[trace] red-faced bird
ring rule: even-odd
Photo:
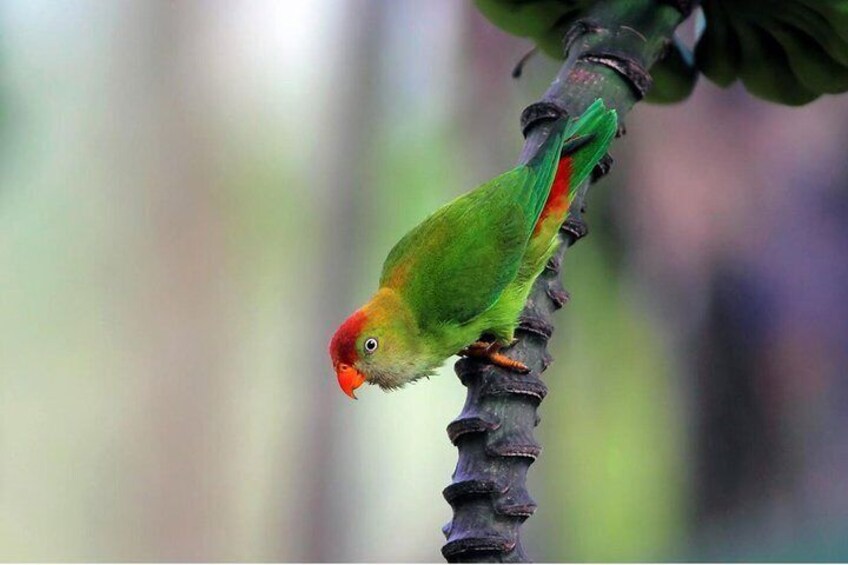
[[[405,235],[390,252],[384,264],[377,293],[338,328],[328,348],[341,389],[354,399],[354,390],[366,382],[390,391],[431,374],[452,354],[482,357],[497,365],[524,373],[528,367],[498,351],[512,342],[518,318],[532,286],[556,248],[558,230],[567,217],[569,206],[576,192],[605,153],[617,127],[616,113],[598,100],[577,119],[559,119],[534,157],[527,164],[518,166],[446,204]],[[489,336],[492,341],[481,341],[481,336]]]

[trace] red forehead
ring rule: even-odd
[[[351,365],[355,363],[358,357],[356,350],[356,341],[360,334],[367,318],[363,311],[359,310],[351,315],[337,330],[331,341],[329,349],[330,356],[334,363],[339,362]]]

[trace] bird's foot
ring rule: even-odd
[[[492,364],[499,367],[519,373],[529,373],[530,369],[523,363],[513,359],[501,353],[502,344],[496,341],[490,343],[481,341],[477,341],[459,351],[457,355],[486,360]]]

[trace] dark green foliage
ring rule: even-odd
[[[704,0],[702,4],[704,16],[704,30],[696,47],[696,66],[716,84],[727,86],[739,79],[751,93],[766,100],[789,105],[805,104],[824,94],[834,94],[848,91],[848,0]]]
[[[646,100],[656,102],[675,102],[684,99],[692,92],[699,71],[719,86],[727,87],[739,79],[750,93],[765,100],[790,105],[806,104],[824,94],[834,94],[848,91],[848,0],[702,0],[703,14],[699,19],[701,32],[695,48],[694,60],[686,47],[676,41],[670,45],[665,57],[652,67],[653,85]],[[574,22],[584,17],[595,2],[588,0],[476,0],[478,7],[494,24],[510,33],[533,39],[546,54],[558,58],[564,58],[562,46],[565,32]],[[621,11],[625,11],[628,0],[620,0]],[[657,6],[673,3],[657,1]]]

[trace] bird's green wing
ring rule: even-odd
[[[550,187],[559,152],[558,146],[554,157],[534,167],[521,166],[498,177],[444,206],[407,234],[391,251],[385,262],[380,286],[397,289],[415,311],[422,328],[431,328],[443,324],[463,324],[483,313],[495,303],[507,285],[515,278],[530,235]]]
[[[548,202],[551,188],[560,160],[564,139],[570,135],[573,150],[567,155],[569,176],[562,181],[562,213],[566,211],[572,195],[572,184],[582,183],[603,153],[615,129],[615,114],[605,110],[602,102],[597,101],[577,120],[561,119],[551,125],[548,134],[529,162],[497,177],[439,209],[406,235],[391,251],[384,264],[380,286],[397,290],[414,311],[422,328],[430,329],[449,324],[465,324],[485,312],[494,305],[519,272],[531,236],[546,205],[549,214],[557,210],[557,202]],[[557,216],[556,229],[564,218]]]

